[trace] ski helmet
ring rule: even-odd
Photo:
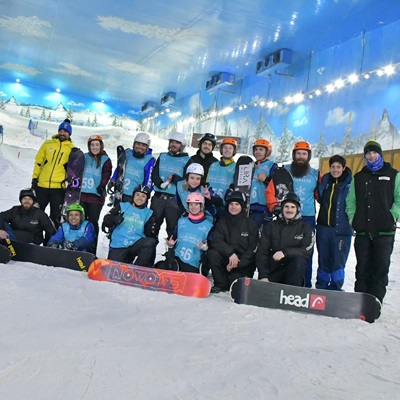
[[[81,221],[85,220],[85,212],[83,207],[79,204],[72,204],[68,206],[66,212],[67,216],[68,216],[70,211],[77,211],[81,213]]]
[[[203,206],[205,202],[204,197],[201,193],[197,192],[193,192],[189,194],[186,200],[186,203],[199,203]]]
[[[150,137],[147,133],[143,132],[140,132],[135,136],[134,143],[136,142],[144,144],[148,146],[149,148],[151,141]]]
[[[291,192],[288,192],[282,201],[281,203],[282,209],[284,205],[284,204],[289,202],[294,204],[297,206],[297,210],[299,211],[301,206],[300,199],[295,193]]]
[[[21,203],[22,198],[27,196],[31,198],[35,204],[37,202],[36,195],[35,191],[33,189],[29,188],[26,189],[22,189],[19,194],[19,200]]]
[[[144,193],[147,197],[147,201],[150,197],[151,191],[149,187],[145,185],[140,185],[139,183],[134,189],[132,195],[133,198],[135,194],[135,193],[140,192],[140,193]]]
[[[184,135],[183,134],[183,133],[176,131],[171,131],[170,135],[169,136],[169,140],[173,140],[177,142],[181,143],[181,151],[183,151],[186,145],[186,140]]]
[[[237,147],[237,141],[232,138],[225,138],[221,141],[220,148],[220,153],[222,156],[222,151],[223,147],[225,144],[229,144],[233,146],[234,148],[233,157],[236,153]]]
[[[202,165],[197,163],[191,163],[187,168],[186,173],[189,174],[191,173],[196,174],[203,176],[204,176],[204,169]]]
[[[267,157],[271,154],[272,150],[272,146],[270,142],[268,140],[264,139],[256,139],[253,145],[253,154],[254,152],[255,147],[262,147],[266,149],[267,151]]]
[[[201,148],[202,143],[207,140],[211,142],[213,151],[216,145],[216,138],[214,134],[208,133],[206,133],[202,135],[199,140],[199,147]]]
[[[93,141],[99,141],[100,143],[100,148],[102,152],[104,149],[104,145],[103,138],[99,135],[91,135],[88,139],[87,143],[89,152],[90,150],[90,143]]]
[[[243,209],[246,202],[246,197],[244,193],[237,189],[233,190],[229,190],[226,195],[225,197],[225,201],[227,206],[232,202],[237,202],[241,205],[242,209]]]
[[[308,160],[312,159],[311,158],[311,154],[312,150],[311,146],[308,142],[304,141],[300,141],[296,143],[295,142],[292,153],[292,159],[295,160],[295,154],[297,150],[304,150],[308,151]]]

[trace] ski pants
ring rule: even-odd
[[[176,199],[174,195],[164,194],[159,192],[155,192],[152,198],[150,207],[153,212],[153,217],[155,221],[155,232],[158,237],[161,226],[165,218],[166,224],[167,238],[171,237],[174,233],[176,227],[181,214],[180,209],[176,202]]]
[[[345,267],[349,254],[351,243],[351,235],[340,235],[336,234],[336,228],[317,224],[316,231],[316,241],[318,253],[318,265],[316,285],[316,289],[322,289],[341,290],[344,282],[345,272]]]
[[[36,197],[39,204],[41,210],[45,211],[46,207],[50,204],[50,213],[49,217],[53,222],[57,230],[61,223],[61,214],[62,208],[64,201],[65,190],[61,188],[59,189],[54,189],[38,187],[36,191]]]
[[[221,255],[218,249],[213,248],[208,250],[207,254],[209,267],[211,268],[214,281],[214,285],[222,290],[229,290],[230,286],[232,282],[239,278],[243,277],[247,277],[252,278],[254,274],[255,268],[255,262],[253,266],[242,268],[240,266],[240,262],[238,268],[234,268],[229,273],[226,268],[229,262],[229,258],[225,256]]]
[[[390,264],[390,260],[393,249],[395,239],[394,235],[383,235],[373,239],[365,235],[357,235],[355,239],[354,245],[357,261],[356,270],[355,292],[363,292],[371,294],[378,298],[382,302],[386,292],[386,287],[388,284],[388,277]]]
[[[169,249],[166,254],[166,259],[158,262],[156,263],[155,268],[165,270],[177,270],[172,268],[171,267],[171,263],[176,262],[174,263],[178,263],[180,272],[184,272],[199,273],[199,269],[191,265],[184,262],[178,257],[175,254],[174,250],[170,249]]]
[[[286,260],[286,256],[283,260],[282,265],[278,267],[271,271],[269,278],[270,282],[285,284],[295,286],[304,286],[304,278],[307,264],[307,260],[303,257],[297,256],[290,259]]]
[[[310,288],[312,287],[312,266],[314,249],[313,247],[312,253],[307,261],[307,265],[306,265],[304,285],[305,287]],[[316,221],[315,216],[302,216],[302,220],[311,226],[312,232],[315,232]]]
[[[98,223],[103,205],[104,204],[96,203],[80,202],[81,206],[84,208],[86,219],[92,223],[95,229],[96,235],[97,236],[98,236],[99,230],[99,225]]]
[[[157,240],[154,238],[141,238],[132,245],[126,248],[109,248],[108,259],[120,262],[129,263],[136,265],[147,267],[153,267],[156,253]]]

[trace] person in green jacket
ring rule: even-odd
[[[356,233],[354,244],[357,262],[355,274],[356,278],[354,291],[372,294],[382,302],[386,292],[391,256],[394,244],[396,229],[396,222],[400,215],[400,173],[390,165],[392,164],[383,161],[381,144],[372,140],[366,143],[364,147],[364,156],[367,164],[363,169],[354,175],[346,201],[346,212],[350,222]]]
[[[72,128],[69,120],[66,120],[59,125],[58,134],[47,140],[42,144],[36,155],[32,177],[31,187],[35,190],[37,200],[43,212],[50,203],[50,217],[57,228],[60,224],[62,204],[63,205],[65,191],[63,185],[66,175],[66,168],[71,150],[75,147],[70,138],[72,134]]]

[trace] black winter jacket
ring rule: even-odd
[[[290,221],[280,218],[267,224],[264,229],[256,254],[256,264],[259,272],[258,279],[269,278],[269,274],[276,269],[282,268],[282,262],[273,260],[272,256],[278,251],[282,251],[285,255],[285,261],[297,256],[307,259],[311,256],[314,242],[314,236],[309,225],[300,219],[295,219]]]
[[[208,154],[203,158],[200,154],[200,150],[197,150],[196,154],[190,157],[190,158],[184,169],[184,177],[186,177],[186,171],[188,166],[193,163],[197,163],[202,165],[204,169],[204,175],[203,179],[204,181],[207,179],[210,166],[213,162],[218,162],[219,160],[215,157],[214,156],[212,152]]]
[[[33,243],[39,245],[43,242],[43,231],[46,231],[46,238],[50,238],[56,232],[55,228],[47,214],[39,208],[34,207],[26,211],[22,206],[15,206],[8,210],[0,213],[0,229],[4,229],[4,223],[8,223],[11,228],[14,232],[17,240],[22,242]]]
[[[215,226],[210,244],[210,248],[216,249],[222,255],[228,258],[235,253],[240,260],[237,268],[247,268],[255,265],[255,251],[258,241],[258,228],[254,221],[246,217],[245,211],[242,211],[241,213],[235,216],[229,215],[220,219]]]

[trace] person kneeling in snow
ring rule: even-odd
[[[133,189],[132,202],[122,202],[110,210],[109,214],[104,217],[102,230],[106,232],[107,228],[111,231],[111,239],[108,259],[120,262],[129,263],[146,267],[152,267],[154,262],[156,250],[157,242],[155,234],[155,223],[152,210],[146,207],[147,202],[150,196],[150,187],[143,185],[138,185]]]
[[[55,235],[50,238],[47,244],[48,247],[80,251],[85,251],[93,253],[95,252],[95,229],[92,223],[86,220],[84,210],[82,206],[78,204],[73,204],[67,207],[67,222],[62,223]]]
[[[256,254],[256,264],[259,272],[258,277],[261,280],[296,286],[304,286],[304,275],[308,259],[312,254],[314,239],[312,231],[309,225],[305,222],[301,220],[300,209],[300,199],[295,193],[288,193],[281,203],[282,210],[277,219],[266,225],[263,231],[261,239]]]
[[[166,260],[160,261],[155,265],[156,268],[177,271],[198,273],[200,267],[202,255],[207,251],[208,247],[207,241],[209,233],[213,225],[206,217],[204,211],[204,205],[205,201],[203,195],[198,192],[193,192],[187,196],[186,201],[189,212],[181,217],[178,222],[175,234],[169,238],[165,238],[168,249],[166,256]]]

